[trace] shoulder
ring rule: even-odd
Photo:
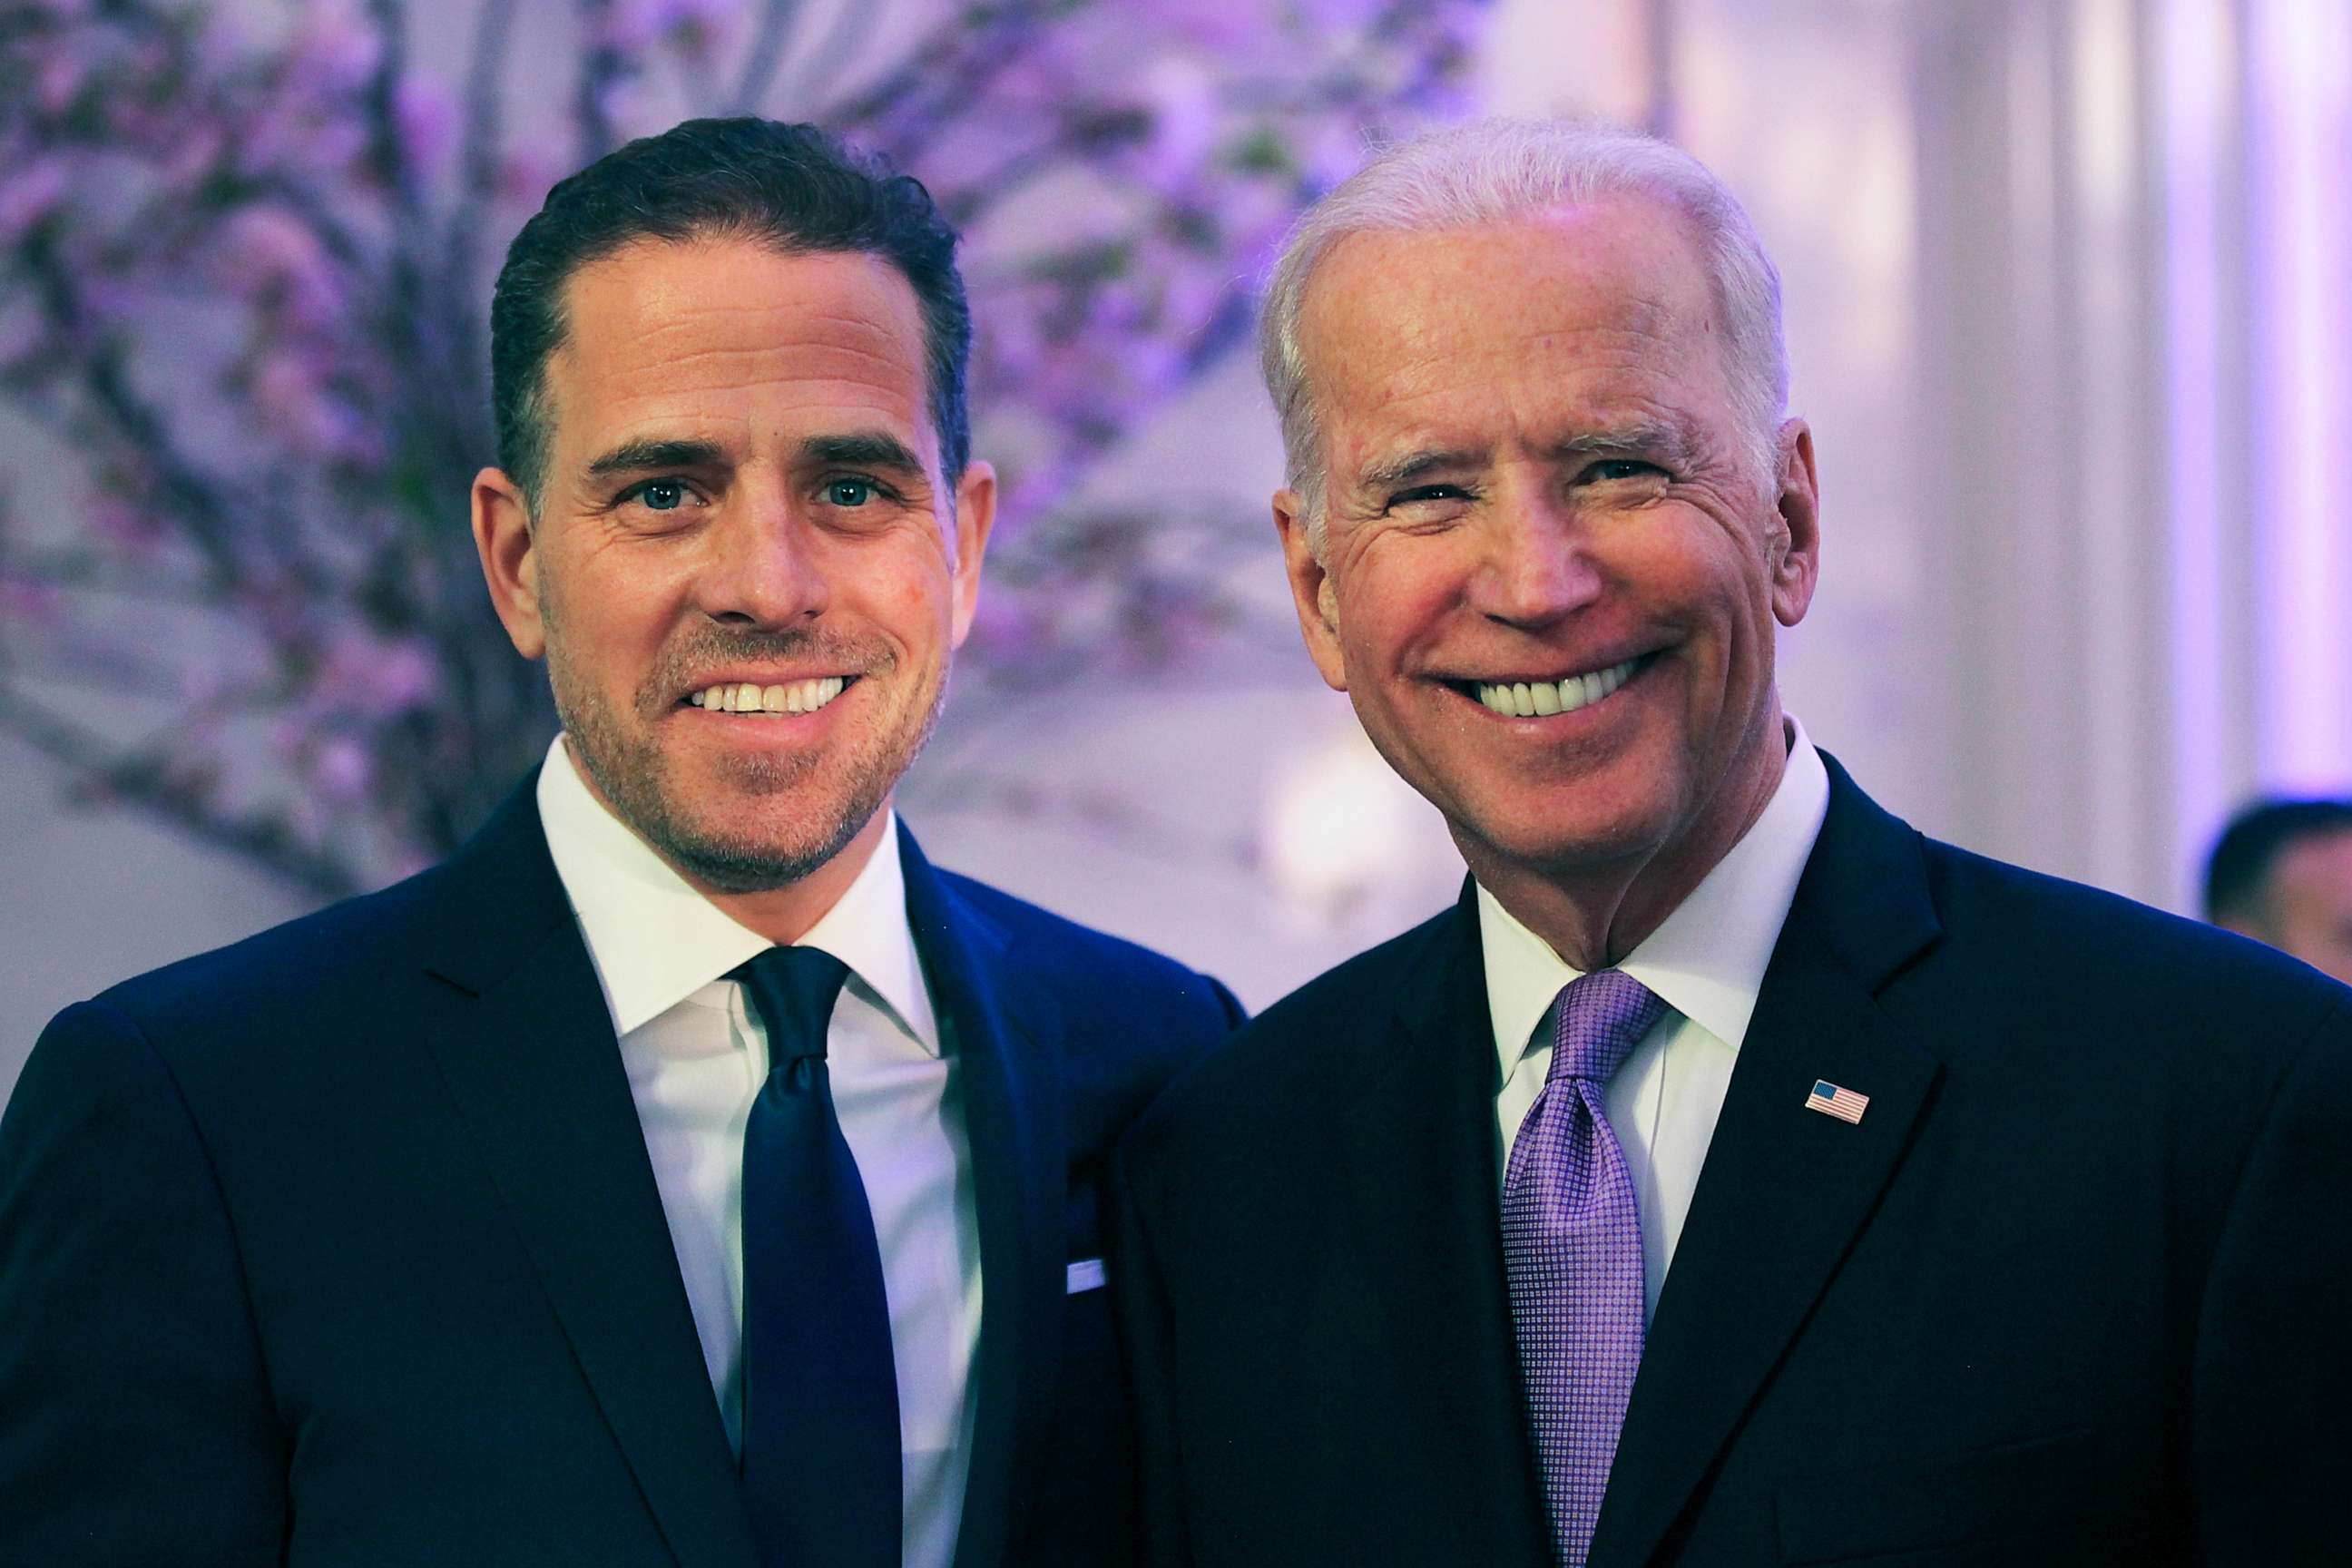
[[[333,984],[383,963],[387,945],[406,946],[408,934],[418,927],[425,878],[419,877],[377,892],[346,899],[226,946],[181,960],[110,986],[99,998],[135,1015],[156,1016],[248,1005],[293,986]]]
[[[1361,1029],[1369,1019],[1385,1020],[1396,1011],[1410,984],[1443,960],[1450,944],[1460,939],[1460,910],[1448,910],[1311,979],[1269,1008],[1236,1037],[1234,1072],[1265,1072],[1290,1057],[1289,1046],[1302,1039],[1329,1039],[1335,1030]]]
[[[1076,1162],[1091,1166],[1173,1077],[1218,1046],[1243,1015],[1239,1003],[1220,982],[1139,944],[1091,929],[968,877],[930,871],[938,899],[909,900],[920,942],[925,921],[943,912],[955,928],[950,940],[983,974],[994,1000],[974,1004],[992,1009],[1051,1061],[1065,1143]]]
[[[2021,868],[1927,837],[1877,805],[1824,753],[1833,784],[1830,809],[1789,920],[1829,938],[1832,947],[1874,980],[1882,1002],[1966,1056],[2000,1048],[2002,1039],[2065,1046],[2069,1060],[2106,1064],[2126,1074],[2196,1072],[2199,1066],[2279,1064],[2317,1032],[2337,1037],[2352,1021],[2352,991],[2264,945],[2092,887]]]
[[[1931,894],[1952,958],[2049,1004],[2064,993],[2080,998],[2079,1006],[2163,1034],[2203,1026],[2242,1040],[2305,1033],[2352,1008],[2352,991],[2268,946],[2099,889],[2020,868],[1925,837],[1921,839]]]
[[[227,946],[187,958],[116,984],[59,1016],[38,1047],[52,1052],[113,1052],[134,1039],[169,1063],[222,1074],[261,1069],[400,1012],[400,999],[424,980],[427,956],[450,928],[454,902],[497,903],[454,885],[446,863],[380,891],[346,900]]]
[[[1240,1006],[1223,983],[1143,945],[1085,925],[969,877],[941,869],[936,873],[950,900],[996,949],[1001,963],[1034,984],[1046,987],[1066,1005],[1100,1001],[1112,1005],[1174,1012],[1225,1031],[1240,1017]]]
[[[1278,1142],[1289,1141],[1302,1118],[1318,1114],[1351,1051],[1378,1047],[1412,990],[1444,973],[1461,934],[1459,911],[1450,910],[1327,971],[1265,1010],[1177,1079],[1148,1113],[1130,1140],[1131,1157],[1139,1167],[1181,1159],[1197,1139],[1208,1141],[1203,1152],[1220,1159],[1262,1137]]]
[[[1951,1116],[1969,1107],[2015,1133],[2028,1125],[2019,1109],[2031,1105],[2034,1124],[2067,1127],[2083,1147],[2202,1150],[2180,1168],[2210,1177],[2233,1166],[2282,1107],[2319,1093],[2352,1066],[2352,991],[2270,948],[2114,894],[1983,857],[1907,830],[1914,895],[1932,912],[1933,934],[1919,951],[1871,987],[1874,1005],[1943,1066],[1941,1099]],[[1843,914],[1815,908],[1852,952],[1865,950],[1870,937],[1851,935],[1889,908],[1887,894],[1849,885]]]

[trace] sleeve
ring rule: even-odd
[[[1137,1199],[1133,1166],[1135,1141],[1131,1136],[1121,1147],[1111,1172],[1108,1268],[1135,1422],[1144,1564],[1150,1568],[1182,1568],[1191,1562],[1182,1502],[1172,1335],[1151,1249]]]
[[[132,1020],[100,1002],[61,1013],[36,1045],[0,1121],[0,1562],[69,1565],[152,1563],[275,1564],[286,1534],[285,1458],[229,1216],[200,1133],[167,1067]]]
[[[2199,1562],[2216,1564],[2336,1563],[2344,1548],[2343,1491],[2352,1466],[2352,999],[2338,1005],[2282,1082],[2252,1141],[2219,1236],[2199,1313],[2191,1375],[2191,1447]]]

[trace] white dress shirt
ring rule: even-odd
[[[1682,903],[1616,966],[1665,1001],[1670,1009],[1643,1038],[1604,1088],[1604,1110],[1625,1154],[1638,1198],[1645,1262],[1645,1316],[1655,1310],[1769,961],[1826,813],[1829,793],[1827,771],[1793,716],[1789,718],[1784,774],[1761,816]],[[1554,1003],[1561,988],[1584,973],[1565,963],[1481,886],[1476,894],[1485,974],[1500,1070],[1496,1110],[1503,1163],[1550,1068]]]
[[[840,958],[851,972],[828,1026],[828,1073],[840,1121],[868,1194],[881,1255],[899,1387],[907,1568],[948,1568],[954,1552],[968,1473],[973,1404],[969,1375],[980,1325],[982,1282],[976,1208],[952,1047],[933,1007],[908,920],[895,821],[888,821],[873,857],[841,898],[800,941]],[[551,856],[575,912],[608,1005],[729,1442],[740,1447],[742,1292],[741,1156],[749,1110],[769,1070],[765,1032],[742,986],[723,976],[771,945],[693,889],[585,788],[559,736],[540,775],[537,797]]]

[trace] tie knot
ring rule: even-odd
[[[745,985],[766,1029],[772,1068],[794,1059],[824,1057],[830,1016],[848,970],[841,960],[817,948],[802,946],[772,947],[730,972],[730,976]]]
[[[1585,974],[1564,987],[1557,1002],[1554,1048],[1547,1080],[1567,1078],[1604,1081],[1612,1075],[1636,1044],[1666,1010],[1666,1004],[1635,979],[1612,968]]]

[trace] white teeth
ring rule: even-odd
[[[1477,684],[1475,692],[1483,705],[1504,716],[1534,717],[1572,712],[1603,699],[1622,686],[1643,661],[1637,658],[1600,671],[1567,677],[1557,682]]]
[[[799,714],[815,711],[839,696],[848,683],[845,677],[825,677],[785,684],[725,683],[690,693],[688,700],[692,705],[712,711],[777,714]]]

